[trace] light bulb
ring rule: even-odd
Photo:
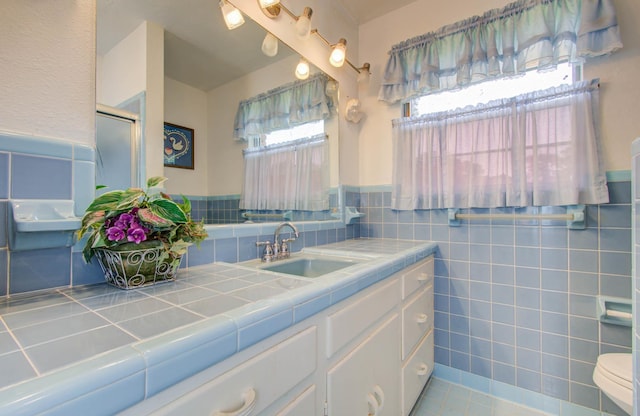
[[[296,67],[295,74],[297,78],[303,80],[308,78],[309,77],[310,71],[309,65],[307,60],[303,58],[302,57]]]
[[[259,0],[260,7],[265,8],[273,6],[280,3],[280,0]]]
[[[267,56],[272,57],[278,54],[278,39],[274,35],[269,32],[268,31],[263,41],[261,49],[263,53]]]
[[[295,26],[296,32],[299,38],[307,40],[310,36],[311,28],[311,21],[310,19],[312,15],[312,9],[306,6],[303,12],[297,19]]]
[[[344,63],[346,56],[346,40],[343,38],[341,38],[338,43],[334,46],[329,59],[330,63],[335,67],[341,67]]]
[[[240,26],[244,23],[244,19],[241,12],[236,8],[225,0],[221,0],[219,4],[222,12],[225,23],[230,31]]]

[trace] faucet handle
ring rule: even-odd
[[[265,247],[263,251],[262,258],[261,257],[262,262],[269,262],[273,259],[274,255],[273,245],[272,245],[270,241],[266,240],[268,241],[260,242],[256,242],[256,246],[261,247],[259,246],[263,246]]]

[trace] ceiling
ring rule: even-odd
[[[260,48],[265,34],[264,30],[245,16],[246,24],[230,32],[224,25],[217,0],[97,0],[97,50],[99,55],[104,54],[123,39],[144,21],[153,21],[165,28],[165,75],[204,91],[209,90],[271,63],[276,59],[282,59],[293,52],[281,43],[277,57],[270,58],[261,53]],[[342,4],[344,9],[357,24],[361,24],[410,3],[416,0],[332,0]]]

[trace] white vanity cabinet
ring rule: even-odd
[[[434,363],[433,344],[433,260],[430,256],[281,332],[270,337],[130,408],[122,415],[293,416],[390,416],[408,415],[432,372]]]

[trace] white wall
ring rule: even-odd
[[[171,194],[197,195],[202,196],[208,195],[207,187],[208,169],[210,165],[208,158],[210,137],[209,137],[207,117],[208,113],[207,94],[203,91],[167,77],[165,77],[164,98],[164,120],[167,122],[194,129],[194,170],[168,167],[164,167],[164,173],[168,180],[165,184],[167,192]]]
[[[60,0],[48,1],[2,0],[0,10],[0,130],[10,132],[56,138],[93,145],[95,140],[95,1]]]
[[[484,12],[490,9],[503,7],[512,1],[504,0],[452,0],[435,4],[429,0],[419,0],[411,4],[360,26],[359,31],[360,55],[372,65],[371,84],[359,95],[368,118],[363,123],[359,138],[359,177],[361,186],[391,184],[391,120],[401,116],[401,104],[390,105],[376,100],[389,50],[397,43]],[[640,106],[640,78],[637,74],[640,66],[640,30],[637,23],[640,19],[640,2],[619,0],[614,2],[617,10],[624,48],[611,56],[588,61],[585,67],[585,79],[600,77],[601,81],[602,135],[605,170],[630,170],[630,159],[629,154],[631,141],[640,134],[640,118],[637,113]]]
[[[145,171],[147,177],[164,176],[163,158],[164,94],[164,28],[152,22],[143,22],[130,34],[104,55],[98,58],[97,83],[97,102],[115,107],[142,92],[145,93],[145,128],[144,133]]]

